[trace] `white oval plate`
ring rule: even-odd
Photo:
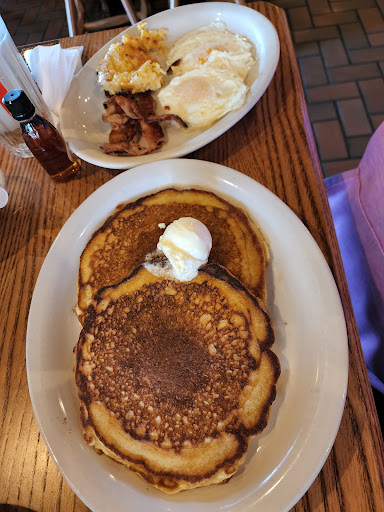
[[[98,189],[74,212],[63,227],[47,255],[36,284],[31,305],[27,333],[27,366],[29,389],[36,418],[42,435],[51,455],[67,482],[88,507],[95,511],[116,512],[136,511],[157,512],[213,512],[229,510],[233,512],[282,512],[290,509],[308,488],[320,470],[333,444],[342,415],[347,387],[348,367],[347,338],[343,312],[334,279],[320,250],[307,229],[289,208],[268,190],[244,174],[214,163],[182,159],[150,163],[121,174]],[[99,455],[84,442],[79,416],[79,401],[72,371],[73,349],[81,329],[73,312],[76,301],[77,280],[80,255],[92,233],[118,205],[170,186],[195,187],[213,191],[241,206],[260,225],[268,240],[272,259],[267,272],[268,308],[273,320],[276,337],[274,349],[280,360],[282,371],[277,387],[277,397],[272,407],[269,423],[263,433],[252,440],[245,463],[227,484],[207,487],[168,496],[146,484],[140,477],[103,455]]]
[[[191,4],[164,11],[148,18],[147,29],[168,28],[167,44],[170,48],[183,34],[215,21],[224,22],[230,31],[246,36],[255,46],[257,62],[248,74],[247,83],[250,88],[248,92],[246,102],[243,107],[230,113],[206,130],[186,130],[168,123],[164,128],[166,141],[160,150],[150,154],[136,157],[107,155],[100,149],[100,145],[105,144],[108,140],[110,125],[102,121],[104,94],[97,82],[96,71],[110,44],[121,40],[121,34],[114,38],[91,58],[74,78],[62,107],[60,120],[62,132],[72,151],[82,159],[95,165],[112,169],[124,169],[154,161],[186,155],[202,147],[218,137],[240,120],[256,103],[262,95],[273,77],[279,58],[280,47],[277,32],[269,20],[258,12],[250,8],[232,3],[207,3]],[[137,26],[132,26],[124,32],[134,36],[140,35]]]

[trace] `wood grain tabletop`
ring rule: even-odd
[[[306,104],[287,21],[283,10],[263,1],[247,5],[263,13],[275,26],[280,37],[281,57],[274,78],[259,102],[242,120],[220,137],[187,157],[219,163],[246,174],[265,186],[287,204],[309,229],[325,257],[335,278],[343,306],[349,341],[349,383],[344,412],[334,445],[321,471],[308,490],[292,510],[296,512],[378,512],[384,510],[384,492],[383,441],[356,326],[315,145],[307,113]],[[35,284],[41,267],[51,245],[68,218],[89,195],[119,172],[96,167],[83,161],[81,175],[66,184],[56,184],[49,178],[36,160],[17,158],[0,145],[0,167],[6,175],[10,199],[6,208],[0,210],[0,419],[0,510],[78,512],[88,510],[64,480],[48,452],[36,423],[28,390],[26,367],[26,334],[29,309]],[[62,47],[84,45],[84,62],[120,31],[110,30],[61,40]]]

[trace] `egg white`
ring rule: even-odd
[[[205,68],[191,70],[180,76],[174,77],[169,84],[158,92],[158,100],[165,111],[178,115],[192,128],[207,127],[231,111],[239,108],[244,104],[247,92],[247,87],[239,76],[227,70]]]
[[[192,70],[207,66],[212,69],[214,67],[224,70],[229,70],[243,78],[246,76],[255,61],[252,55],[252,44],[240,35],[229,32],[223,23],[213,23],[194,31],[190,32],[177,41],[168,53],[167,62],[168,67],[172,66],[173,75],[180,75]]]

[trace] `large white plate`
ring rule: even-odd
[[[94,511],[203,512],[224,511],[282,512],[291,508],[307,489],[320,470],[334,442],[343,410],[347,385],[348,364],[346,328],[338,292],[330,270],[312,236],[291,210],[273,194],[252,179],[234,170],[209,162],[182,159],[150,163],[120,174],[93,193],[69,218],[49,251],[38,278],[32,299],[27,332],[27,365],[29,388],[36,419],[47,447],[62,474],[79,497]],[[107,457],[98,455],[83,441],[79,415],[79,403],[72,373],[73,349],[81,329],[72,310],[76,301],[78,266],[81,253],[92,233],[118,205],[168,186],[195,187],[213,191],[242,206],[261,227],[268,240],[272,259],[267,272],[268,304],[276,335],[274,350],[280,359],[282,370],[268,426],[263,433],[252,440],[245,464],[226,485],[208,487],[168,496],[152,488],[136,475]]]
[[[179,37],[190,31],[215,21],[224,22],[230,31],[246,36],[255,45],[257,62],[247,77],[247,82],[250,87],[245,104],[241,109],[231,112],[208,129],[188,131],[169,125],[164,129],[167,139],[161,149],[151,154],[136,157],[126,156],[106,155],[99,147],[108,141],[109,125],[102,121],[104,94],[97,83],[96,69],[110,44],[121,40],[121,35],[114,38],[91,58],[74,78],[63,104],[61,114],[61,126],[63,134],[74,153],[84,160],[96,165],[112,169],[124,169],[154,161],[186,155],[210,142],[222,134],[242,118],[255,104],[262,95],[273,77],[279,58],[279,40],[275,28],[268,19],[253,9],[233,3],[208,3],[187,5],[161,12],[147,19],[149,29],[168,28],[167,43],[170,48]],[[135,25],[124,32],[136,36],[140,33]]]

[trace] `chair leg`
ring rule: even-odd
[[[135,11],[130,1],[131,0],[121,0],[121,2],[128,17],[132,25],[135,25],[138,21]]]
[[[140,0],[140,11],[136,12],[136,14],[139,20],[142,20],[148,17],[148,8],[147,1],[145,0]]]
[[[77,13],[76,26],[77,34],[83,34],[84,32],[84,6],[81,0],[74,0],[74,1],[76,8]]]
[[[66,11],[67,20],[69,35],[70,37],[84,33],[83,32],[83,18],[84,10],[80,0],[64,0]]]

